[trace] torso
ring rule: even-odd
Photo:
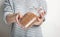
[[[36,0],[14,0],[15,10],[15,12],[22,12],[20,13],[24,14],[29,11],[30,11],[31,8],[36,7],[36,8],[39,7],[38,1]]]
[[[16,12],[21,12],[24,15],[26,12],[30,11],[33,7],[36,7],[37,8],[39,7],[39,4],[38,4],[39,2],[37,0],[14,0],[14,4],[15,6],[14,7],[15,7],[15,14]],[[13,36],[15,36],[15,37],[24,36],[25,37],[26,34],[27,37],[31,36],[30,37],[35,37],[35,35],[36,33],[38,34],[37,32],[39,31],[41,31],[40,27],[32,27],[32,28],[30,28],[29,30],[25,31],[21,29],[20,26],[19,26],[17,24],[16,25],[14,25],[14,29],[13,30],[14,33],[13,33]],[[41,33],[39,33],[41,37],[42,36]],[[36,30],[37,32],[35,32]],[[37,30],[39,30],[37,31]],[[17,35],[17,36],[16,36]]]

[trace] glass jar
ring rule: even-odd
[[[32,26],[35,21],[37,21],[37,19],[42,11],[43,11],[41,8],[40,13],[37,11],[38,9],[37,10],[33,7],[34,8],[29,8],[27,12],[20,21],[19,21],[22,27],[24,28],[28,28]]]

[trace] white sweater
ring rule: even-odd
[[[6,17],[8,14],[11,14],[19,12],[23,12],[22,13],[20,13],[24,15],[26,12],[31,11],[37,14],[37,11],[34,10],[34,8],[38,8],[42,7],[46,12],[47,10],[46,1],[44,0],[6,0],[4,4],[5,5],[4,12],[4,19],[7,24]],[[12,37],[42,37],[41,29],[40,25],[39,27],[36,27],[34,26],[29,29],[25,31],[20,28],[20,26],[18,26],[15,22],[12,32]]]

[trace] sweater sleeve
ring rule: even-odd
[[[11,0],[5,0],[4,5],[4,12],[3,10],[4,14],[4,20],[7,25],[6,16],[9,14],[13,14],[14,12],[13,7],[12,3],[13,4]]]

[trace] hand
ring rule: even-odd
[[[20,14],[18,13],[13,14],[15,13],[11,14],[8,14],[6,17],[7,23],[10,24],[16,22],[16,16]]]
[[[44,16],[45,16],[45,12],[41,12],[43,13],[40,13],[40,15],[37,19],[37,21],[33,24],[36,25],[41,25],[42,24],[44,19],[45,19]]]
[[[24,27],[20,24],[20,21],[23,16],[20,12],[16,17],[16,19],[15,19],[17,24],[22,28]]]

